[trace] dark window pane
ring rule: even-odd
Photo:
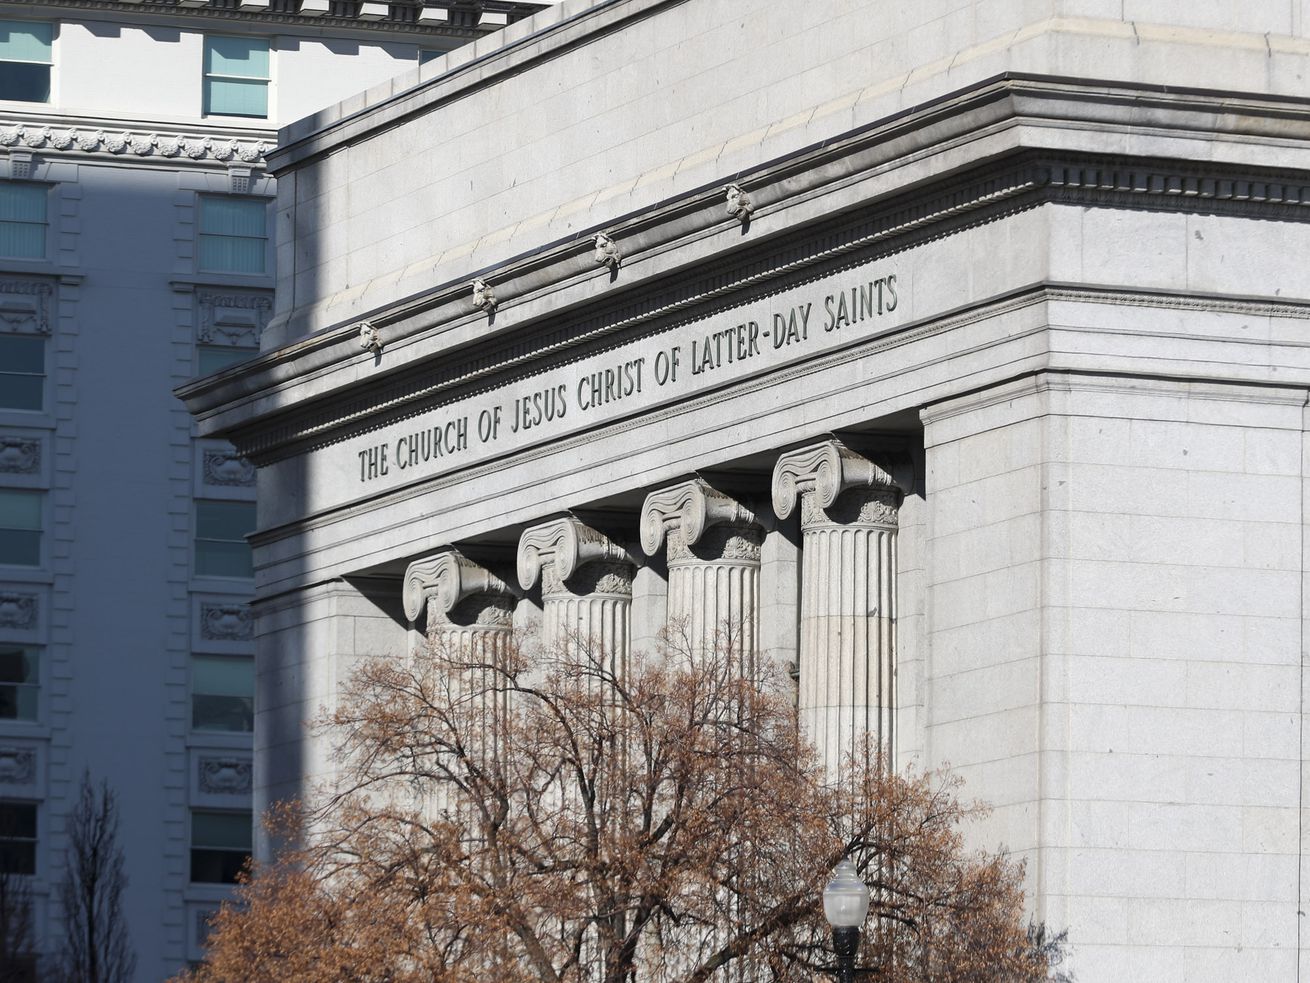
[[[204,576],[247,578],[253,577],[253,565],[250,547],[243,543],[235,543],[198,540],[196,544],[196,574]]]
[[[39,531],[16,530],[0,528],[0,564],[31,567],[40,567],[40,545],[41,535]]]
[[[35,653],[22,648],[6,647],[0,649],[0,682],[11,683],[35,683],[37,678],[37,658]]]
[[[23,838],[36,839],[36,805],[31,803],[3,802],[0,806],[0,838]]]
[[[40,376],[18,375],[0,372],[0,408],[22,410],[40,411],[43,407],[44,378]]]
[[[258,354],[257,350],[241,348],[210,346],[201,346],[198,351],[198,371],[200,375],[207,375],[212,374],[230,366],[254,357]]]
[[[191,882],[233,884],[249,857],[248,852],[192,848],[191,853],[191,865],[190,878]]]
[[[0,368],[7,373],[31,374],[44,375],[44,339],[39,337],[16,335],[0,335]]]
[[[35,874],[35,842],[5,841],[0,840],[0,872],[11,874]]]
[[[245,536],[252,532],[255,526],[255,507],[253,503],[237,502],[201,501],[197,505],[197,533],[199,537],[206,539],[243,541]]]
[[[192,698],[193,718],[193,729],[202,730],[240,732],[251,732],[253,728],[253,699],[249,697],[225,696],[194,694]]]
[[[192,814],[192,825],[191,842],[193,847],[227,849],[248,853],[252,845],[253,821],[251,812],[212,812],[196,810]]]
[[[0,99],[18,101],[43,103],[49,101],[51,70],[49,65],[32,64],[9,62],[0,62]]]

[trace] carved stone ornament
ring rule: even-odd
[[[494,312],[498,303],[492,285],[481,279],[475,279],[471,285],[474,307],[488,313]]]
[[[0,592],[0,629],[23,630],[35,630],[38,614],[38,595],[13,592]]]
[[[203,480],[206,485],[229,487],[254,487],[256,478],[256,470],[253,464],[234,450],[206,449],[203,455]]]
[[[897,483],[891,474],[878,465],[847,447],[835,438],[783,454],[775,465],[772,481],[772,499],[775,512],[780,519],[791,515],[800,495],[813,493],[817,505],[825,510],[833,507],[842,492],[857,487],[897,489]]]
[[[50,335],[49,312],[49,301],[53,293],[53,286],[46,281],[30,280],[0,280],[0,332]]]
[[[0,473],[15,474],[32,474],[39,471],[41,460],[41,443],[39,439],[0,435]]]
[[[254,617],[249,605],[237,604],[202,603],[200,615],[200,636],[206,640],[243,642],[254,640]]]
[[[643,505],[640,522],[640,537],[643,550],[649,555],[656,555],[670,530],[679,530],[686,545],[694,545],[709,526],[721,524],[748,524],[756,521],[756,515],[738,501],[712,487],[702,479],[696,478],[649,494]]]
[[[542,564],[550,562],[559,581],[566,581],[583,565],[601,561],[630,562],[626,550],[603,533],[587,525],[574,516],[565,516],[527,529],[520,538],[517,556],[517,575],[520,586],[525,590],[531,589],[542,575]]]
[[[360,347],[375,354],[380,354],[383,348],[383,344],[379,329],[369,321],[364,321],[359,325]]]
[[[597,264],[607,266],[612,270],[617,270],[621,262],[621,255],[617,245],[612,238],[604,233],[597,233],[593,240],[594,247],[593,258]]]
[[[197,338],[201,344],[257,349],[262,331],[271,316],[272,298],[268,293],[250,294],[224,293],[205,291],[197,294],[199,311]]]
[[[406,617],[416,626],[428,619],[428,605],[435,604],[439,613],[448,614],[465,598],[478,594],[513,597],[512,589],[495,574],[452,548],[434,555],[411,563],[406,571],[403,588],[403,604]]]
[[[216,758],[200,757],[198,764],[198,778],[200,791],[212,795],[248,795],[252,788],[252,763],[249,759],[231,758]]]
[[[124,131],[108,134],[102,129],[76,126],[53,129],[48,125],[0,122],[0,146],[11,147],[22,146],[67,152],[129,154],[144,158],[154,156],[174,159],[184,152],[192,160],[208,158],[226,160],[235,157],[250,163],[260,162],[275,146],[261,139],[256,141],[231,139],[216,141],[209,137],[191,137],[184,134],[161,135],[156,132]]]
[[[32,748],[0,747],[0,784],[27,785],[33,784],[36,776],[36,752]]]
[[[726,197],[726,212],[743,222],[749,219],[756,208],[749,194],[736,184],[729,184],[724,189]]]

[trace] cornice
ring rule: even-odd
[[[730,187],[748,193],[756,211],[783,232],[756,240],[725,206],[725,184],[716,183],[644,212],[613,218],[491,269],[479,270],[361,316],[383,333],[394,370],[359,381],[359,321],[343,324],[267,354],[245,367],[178,388],[205,430],[238,440],[247,453],[270,458],[333,442],[342,434],[377,427],[492,384],[497,374],[512,369],[524,375],[572,347],[638,330],[652,334],[700,316],[729,296],[740,298],[856,263],[1045,202],[1166,210],[1219,212],[1255,218],[1303,221],[1310,216],[1310,172],[1172,159],[1019,149],[893,191],[895,167],[1034,118],[1076,123],[1090,130],[1139,126],[1212,135],[1221,119],[1224,131],[1310,150],[1310,107],[1294,101],[1243,94],[1157,90],[1097,82],[1002,77],[737,176]],[[595,299],[595,232],[600,228],[622,250],[624,274],[637,282]],[[713,256],[642,282],[641,264],[719,235],[726,247]],[[800,202],[835,202],[827,216],[788,228],[786,210]],[[879,175],[879,195],[854,208],[835,205],[869,175]],[[495,318],[474,310],[470,280],[482,280],[496,291]],[[515,307],[546,299],[561,314],[514,323]],[[255,400],[276,394],[277,413],[254,412]],[[311,379],[315,397],[294,399],[291,388]]]
[[[0,147],[12,151],[38,150],[42,153],[161,163],[263,167],[266,154],[274,150],[276,131],[236,131],[75,117],[38,117],[26,119],[0,116]]]
[[[315,31],[326,27],[335,32],[396,35],[468,40],[480,37],[548,7],[544,4],[503,0],[403,0],[364,5],[358,2],[324,2],[308,3],[303,0],[114,0],[39,0],[15,5],[50,9],[84,10],[155,22],[165,19],[213,21],[247,23],[256,28],[269,26],[292,27]],[[346,16],[339,11],[352,7],[359,13],[371,7],[378,8],[377,14]],[[424,11],[439,12],[437,17],[423,16]]]

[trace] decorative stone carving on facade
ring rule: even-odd
[[[189,159],[226,161],[235,158],[251,163],[261,162],[276,146],[264,140],[248,140],[207,136],[195,136],[126,130],[113,132],[91,127],[52,127],[46,124],[0,123],[0,146],[7,147],[23,146],[63,152],[102,153],[117,155],[129,154],[144,158],[154,156],[172,159],[185,154]]]
[[[40,470],[41,458],[41,443],[39,439],[13,436],[0,435],[0,473],[15,474],[34,474]]]
[[[364,321],[359,325],[360,347],[379,355],[384,347],[379,329],[369,321]]]
[[[21,785],[33,785],[36,777],[36,751],[31,748],[0,747],[0,784]]]
[[[15,592],[0,592],[0,629],[23,630],[35,629],[39,612],[37,595]]]
[[[597,233],[593,239],[594,248],[593,259],[599,265],[606,265],[613,271],[617,270],[621,262],[621,256],[618,246],[612,238],[604,233]]]
[[[220,758],[200,757],[198,761],[198,780],[199,790],[203,793],[214,795],[248,795],[252,789],[252,762],[247,759],[226,757]]]
[[[823,510],[832,509],[842,492],[857,487],[896,489],[898,484],[891,474],[864,456],[853,451],[835,438],[783,454],[775,465],[772,482],[772,499],[775,512],[779,518],[787,518],[793,510],[799,497],[808,493],[812,494],[816,505]]]
[[[510,587],[497,575],[452,548],[432,556],[411,563],[405,573],[402,599],[406,616],[412,624],[431,623],[436,615],[448,616],[461,602],[475,595],[488,595],[510,601],[514,596]],[[511,609],[509,604],[488,604],[485,617],[493,621],[501,620],[501,612]]]
[[[206,449],[203,455],[203,479],[205,484],[228,487],[255,487],[256,470],[253,464],[234,450]]]
[[[0,281],[0,331],[11,333],[22,333],[46,335],[50,334],[49,309],[53,286],[47,281],[6,279]]]
[[[252,641],[254,636],[254,617],[249,605],[237,604],[202,603],[200,611],[200,634],[203,639],[215,641]]]
[[[197,324],[197,339],[201,344],[257,349],[262,331],[271,317],[272,297],[266,293],[234,293],[203,291],[198,294],[199,316]]]
[[[498,303],[492,285],[480,278],[474,280],[471,285],[473,304],[475,308],[489,313],[493,313]]]
[[[744,223],[750,218],[756,208],[749,194],[736,184],[729,184],[724,189],[726,197],[726,212]]]
[[[530,590],[543,575],[543,564],[549,563],[560,580],[567,581],[585,564],[596,562],[631,562],[626,550],[603,533],[586,524],[574,516],[565,516],[527,529],[521,536],[517,556],[517,575],[520,586],[525,590]]]
[[[689,546],[697,543],[710,525],[742,525],[756,523],[756,515],[735,499],[715,489],[702,479],[696,478],[649,494],[643,506],[640,523],[641,545],[647,555],[656,556],[669,532],[679,530],[684,543]]]

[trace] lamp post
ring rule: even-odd
[[[825,916],[831,927],[834,947],[838,962],[838,983],[854,983],[855,960],[860,938],[860,928],[867,916],[870,900],[869,888],[858,875],[855,865],[849,860],[838,863],[833,873],[833,877],[823,891],[823,900]]]

